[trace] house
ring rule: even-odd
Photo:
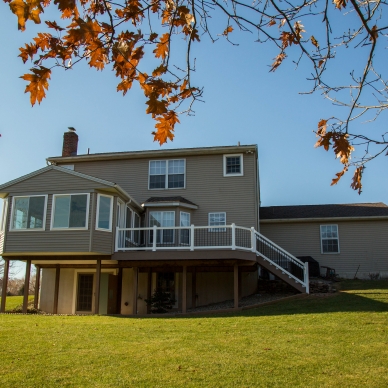
[[[71,128],[64,136],[62,156],[48,158],[46,167],[0,186],[0,196],[3,200],[3,213],[0,225],[0,253],[5,260],[4,283],[7,283],[8,265],[11,260],[22,260],[26,262],[26,284],[29,280],[31,263],[38,268],[35,305],[50,313],[89,313],[133,315],[151,313],[146,301],[156,289],[165,289],[176,301],[172,309],[184,313],[193,308],[232,299],[237,309],[241,298],[256,293],[258,284],[258,268],[264,268],[301,292],[309,293],[308,265],[294,256],[301,254],[315,255],[315,250],[300,250],[300,245],[306,245],[306,234],[294,232],[298,239],[293,246],[283,236],[283,218],[271,219],[268,208],[259,209],[260,197],[258,173],[258,153],[256,145],[246,145],[77,155],[78,136]],[[3,286],[1,312],[5,309],[6,287]],[[343,256],[342,227],[339,227],[341,252]],[[326,224],[333,225],[331,220],[323,222],[322,234]],[[24,296],[24,312],[27,308],[27,295]],[[275,229],[279,220],[279,234]],[[299,228],[297,220],[295,230]]]
[[[388,278],[388,206],[383,203],[359,203],[357,204],[305,205],[297,206],[273,206],[260,208],[260,232],[297,257],[304,256],[310,256],[319,262],[323,276],[327,267],[333,268],[340,277],[353,279],[354,277],[365,279],[376,277],[383,277]]]

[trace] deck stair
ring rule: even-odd
[[[308,262],[304,263],[288,252],[261,234],[255,231],[256,246],[255,248],[258,264],[302,293],[309,293]]]

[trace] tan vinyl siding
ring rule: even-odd
[[[150,197],[175,196],[182,196],[200,207],[192,212],[191,222],[196,225],[208,225],[208,212],[226,212],[227,224],[235,223],[242,226],[251,227],[256,227],[256,154],[243,154],[244,176],[228,177],[223,177],[223,155],[209,155],[181,157],[186,160],[186,187],[182,189],[148,190],[149,159],[142,159],[84,162],[75,163],[75,171],[117,183],[141,204]],[[150,160],[168,160],[169,158],[156,158]]]
[[[61,194],[75,192],[89,192],[94,190],[98,186],[104,186],[97,183],[86,179],[55,170],[50,170],[43,173],[20,182],[8,187],[7,190],[12,196],[25,195],[48,194]]]
[[[95,207],[91,205],[96,199],[96,195],[92,195],[96,185],[95,182],[64,173],[59,171],[51,170],[16,184],[9,188],[11,195],[16,196],[21,195],[25,196],[37,194],[48,194],[46,218],[45,227],[45,231],[25,230],[10,231],[12,196],[9,201],[7,232],[4,249],[4,253],[49,252],[86,252],[93,251],[90,243],[91,235],[91,228],[94,228],[95,214]],[[90,193],[88,223],[88,229],[82,230],[50,230],[51,226],[52,208],[53,194],[70,194],[72,193]],[[112,239],[102,238],[98,243],[96,247],[101,253],[111,253]],[[112,237],[112,232],[107,234]],[[106,247],[102,246],[107,243]]]
[[[94,230],[93,237],[92,251],[95,252],[106,254],[112,254],[114,250],[113,243],[114,243],[114,239],[113,232],[108,232],[96,230]]]
[[[387,243],[388,235],[388,221],[350,221],[344,222],[329,221],[325,222],[276,223],[261,223],[261,233],[289,252],[296,256],[311,256],[318,261],[321,266],[328,266],[334,268],[339,275],[348,278],[353,278],[359,265],[357,277],[362,278],[367,278],[370,273],[375,273],[380,272],[382,276],[388,276],[388,247]],[[331,225],[333,224],[338,225],[339,243],[340,253],[334,254],[321,254],[320,225]]]
[[[4,240],[4,232],[0,232],[0,254],[4,253],[3,252]]]

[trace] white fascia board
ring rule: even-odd
[[[227,153],[255,153],[257,157],[257,145],[242,145],[238,146],[205,147],[199,148],[187,148],[164,150],[151,150],[141,151],[123,152],[113,153],[89,154],[66,157],[48,157],[45,161],[52,163],[67,163],[81,161],[111,160],[128,159],[153,158],[182,156],[199,155],[224,154]]]
[[[159,203],[143,203],[142,206],[145,207],[182,207],[192,209],[198,209],[198,206],[180,202],[161,202]]]
[[[266,224],[287,223],[298,223],[315,222],[348,221],[348,222],[355,221],[381,221],[388,220],[388,216],[367,216],[363,217],[331,217],[309,218],[304,218],[282,219],[260,219],[259,222],[261,224]]]

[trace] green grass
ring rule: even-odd
[[[328,297],[312,296],[233,314],[202,317],[178,318],[129,318],[98,316],[80,316],[0,315],[0,354],[1,362],[0,387],[104,386],[124,387],[305,387],[388,387],[388,281],[351,281],[341,283],[341,293]]]
[[[23,296],[7,296],[6,299],[6,312],[12,310],[17,307],[23,304]],[[31,301],[35,298],[34,297],[33,295],[29,295],[29,301]],[[0,298],[0,304],[1,302],[1,296]]]

